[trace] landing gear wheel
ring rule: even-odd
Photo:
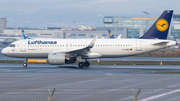
[[[87,67],[89,67],[90,64],[87,60],[85,63],[84,61],[84,66]]]
[[[23,65],[23,67],[27,67],[27,64],[28,58],[25,58]]]
[[[27,67],[27,63],[23,63],[23,66],[26,67]]]
[[[78,66],[81,68],[85,67],[84,66],[84,63],[83,62],[79,62]]]

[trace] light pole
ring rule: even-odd
[[[115,23],[115,39],[116,37],[116,31],[117,27],[116,29],[118,22],[118,21],[113,22]]]
[[[149,26],[149,16],[148,15],[151,13],[149,13],[145,11],[142,12],[145,14],[146,14],[146,32],[147,30],[147,26],[148,28]],[[147,25],[147,16],[148,16],[148,26]]]
[[[74,28],[75,30],[75,25],[76,21],[74,21]]]
[[[74,31],[73,29],[74,33],[75,34],[76,34],[75,31],[75,25],[76,21],[74,21]],[[75,36],[73,35],[74,40],[75,38]]]
[[[28,35],[29,33],[29,21],[27,21],[28,27]]]

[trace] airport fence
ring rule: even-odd
[[[180,88],[141,88],[143,89],[135,88],[133,89],[131,88],[90,88],[92,87],[86,88],[48,88],[50,89],[45,88],[41,88],[25,87],[26,88],[20,87],[16,87],[18,88],[12,87],[8,87],[6,88],[0,88],[0,101],[150,101],[148,100],[155,101],[163,101],[167,100],[167,95],[168,97],[168,101],[180,101]]]

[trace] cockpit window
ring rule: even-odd
[[[15,47],[15,44],[10,44],[10,47]]]

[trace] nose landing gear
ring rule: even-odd
[[[23,63],[23,67],[27,67],[27,63]]]
[[[27,67],[27,64],[28,58],[25,58],[23,65],[23,67]]]

